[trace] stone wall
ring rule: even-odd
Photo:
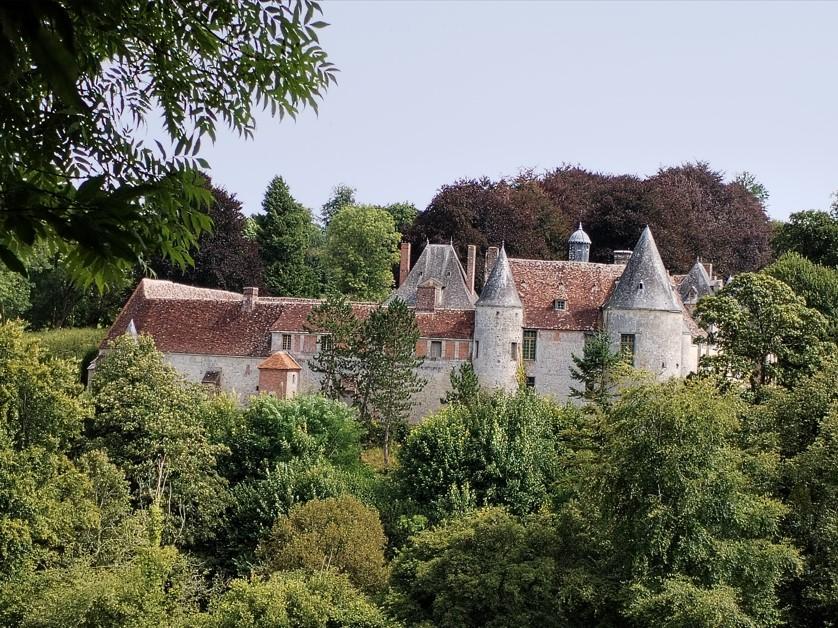
[[[258,392],[259,376],[258,364],[263,361],[264,357],[244,357],[165,353],[165,360],[189,380],[200,384],[205,373],[210,370],[221,369],[221,389],[232,393],[242,402]]]
[[[684,320],[682,312],[674,312],[651,310],[636,310],[606,309],[604,313],[605,328],[611,341],[612,349],[619,351],[621,334],[635,334],[635,346],[634,367],[652,373],[659,381],[682,375],[682,357],[683,353],[682,340]]]
[[[518,361],[512,355],[512,343],[517,343],[519,360],[522,349],[522,309],[515,307],[481,307],[476,307],[474,339],[475,347],[474,368],[482,387],[489,389],[500,388],[512,391],[517,385],[517,376]]]
[[[523,361],[527,377],[535,377],[535,390],[541,394],[551,396],[561,402],[568,401],[571,386],[579,386],[571,377],[570,370],[572,363],[572,355],[581,356],[584,348],[585,340],[585,333],[580,331],[569,331],[547,330],[537,330],[536,349],[536,359]]]

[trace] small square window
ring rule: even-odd
[[[442,341],[431,341],[430,354],[431,359],[440,359],[442,355]]]
[[[562,299],[555,299],[553,303],[554,310],[558,311],[562,311],[566,310],[566,300]]]
[[[292,341],[292,336],[289,334],[282,334],[282,350],[287,351],[291,351]]]

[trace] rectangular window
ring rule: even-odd
[[[529,388],[534,388],[535,386],[535,377],[531,377],[530,376],[526,377],[526,386]]]
[[[292,340],[292,336],[289,334],[282,334],[282,350],[287,351],[291,351]]]
[[[519,351],[518,344],[520,343],[514,342],[512,343],[511,344],[511,359],[515,361],[519,360]]]
[[[537,336],[537,330],[524,330],[523,335],[523,360],[536,360]]]
[[[554,308],[555,310],[560,311],[564,311],[566,308],[566,301],[562,299],[557,299],[553,301]]]
[[[620,341],[620,345],[621,355],[634,367],[635,345],[635,334],[621,334]]]
[[[332,340],[330,335],[322,335],[319,337],[320,345],[320,351],[329,351],[332,346]]]
[[[479,356],[479,341],[474,341],[473,358],[473,359],[477,359]]]
[[[431,341],[430,354],[431,359],[440,359],[442,355],[442,341]]]

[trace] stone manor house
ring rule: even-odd
[[[581,355],[587,337],[598,329],[606,330],[614,348],[630,352],[635,366],[650,372],[660,379],[687,375],[696,369],[700,354],[708,348],[694,341],[705,333],[695,324],[690,312],[699,298],[716,290],[722,283],[712,278],[712,269],[697,261],[688,275],[670,277],[661,259],[650,229],[646,226],[633,251],[614,251],[614,264],[589,263],[591,241],[580,225],[568,241],[568,262],[508,258],[503,246],[489,248],[485,257],[485,282],[478,295],[475,289],[476,246],[469,246],[465,269],[451,244],[427,244],[412,269],[410,243],[402,244],[398,287],[388,299],[401,298],[414,310],[421,336],[415,351],[425,359],[420,374],[429,382],[417,397],[412,419],[417,420],[438,407],[449,386],[450,371],[470,359],[483,387],[511,389],[517,385],[518,364],[523,364],[528,384],[540,392],[565,401],[574,382],[570,376],[571,356]],[[189,380],[234,393],[242,400],[264,391],[282,397],[319,390],[319,376],[308,367],[323,338],[306,330],[307,316],[320,300],[259,296],[257,288],[245,288],[242,294],[144,278],[126,303],[103,344],[124,333],[150,335],[167,360]],[[377,303],[353,303],[356,314],[363,318]]]

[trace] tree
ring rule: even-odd
[[[313,257],[313,250],[319,231],[313,221],[311,212],[294,199],[286,182],[280,177],[274,177],[269,184],[262,203],[263,215],[259,217],[259,228],[257,237],[260,244],[265,266],[265,284],[275,294],[283,296],[317,297],[320,293],[319,271]]]
[[[111,343],[98,362],[91,386],[96,413],[90,423],[88,438],[91,444],[106,451],[111,459],[124,470],[130,482],[136,503],[143,505],[160,503],[164,508],[166,517],[166,538],[179,543],[189,543],[212,538],[218,529],[218,519],[228,500],[225,481],[216,470],[217,457],[228,451],[226,447],[211,442],[202,418],[212,402],[198,386],[186,383],[172,367],[166,364],[149,337],[133,338],[125,334]]]
[[[419,213],[415,205],[409,202],[398,202],[383,207],[392,217],[397,231],[403,235],[407,233],[414,223]]]
[[[828,321],[817,311],[806,307],[803,298],[798,296],[783,282],[761,273],[745,273],[736,277],[718,293],[699,302],[695,313],[703,327],[711,329],[709,341],[718,344],[720,355],[702,359],[705,367],[735,379],[746,379],[754,390],[771,381],[790,386],[801,374],[809,373],[818,366],[823,356],[831,349],[829,343],[825,343],[828,327]]]
[[[317,352],[309,362],[309,367],[313,372],[322,374],[320,385],[322,393],[329,399],[339,400],[348,396],[347,383],[352,379],[352,350],[361,324],[346,297],[332,292],[326,300],[314,307],[307,317],[306,331],[321,334]]]
[[[587,338],[583,348],[583,353],[582,357],[571,355],[574,366],[570,368],[571,377],[582,384],[584,388],[578,389],[570,388],[570,397],[587,400],[604,407],[608,406],[615,393],[616,383],[621,371],[622,356],[617,352],[612,351],[608,335],[605,331],[600,331]]]
[[[226,592],[212,600],[208,613],[193,618],[188,624],[197,628],[305,628],[315,626],[348,626],[368,628],[396,628],[369,599],[352,586],[346,577],[327,570],[318,573],[288,572],[274,573],[268,579],[234,580]]]
[[[355,194],[356,190],[348,185],[340,184],[333,188],[331,197],[321,208],[320,218],[325,228],[327,227],[337,213],[345,207],[356,204]]]
[[[422,390],[426,382],[416,372],[424,361],[416,356],[416,344],[419,338],[419,331],[414,314],[401,299],[396,298],[385,307],[380,307],[373,311],[361,327],[352,350],[353,380],[353,398],[363,424],[376,427],[381,437],[385,467],[389,465],[391,445],[399,428],[405,424],[410,410],[415,402],[413,396]]]
[[[194,254],[194,267],[183,268],[164,259],[156,259],[153,268],[160,277],[205,287],[240,292],[245,286],[262,286],[262,265],[258,243],[246,235],[246,219],[242,212],[242,206],[236,196],[219,187],[211,186],[212,202],[209,208],[209,215],[213,222],[212,230],[199,236]]]
[[[765,274],[781,280],[805,300],[807,306],[818,311],[826,317],[830,323],[830,336],[834,341],[838,341],[838,268],[833,268],[813,263],[807,258],[795,253],[788,253],[764,269]]]
[[[776,592],[785,578],[799,569],[798,553],[781,538],[780,520],[788,511],[780,502],[767,494],[751,473],[767,462],[736,446],[741,402],[734,397],[720,395],[708,381],[676,382],[636,388],[625,393],[609,415],[600,469],[593,484],[600,495],[601,521],[613,544],[612,578],[620,583],[623,612],[638,626],[708,626],[775,625],[782,619]]]
[[[195,168],[209,166],[199,156],[202,138],[215,139],[218,120],[248,138],[254,131],[253,106],[258,103],[280,115],[295,115],[302,106],[316,107],[316,100],[334,79],[334,70],[317,41],[319,5],[305,0],[266,4],[225,0],[212,6],[190,0],[176,5],[116,0],[93,3],[72,0],[64,3],[27,3],[1,12],[5,65],[0,92],[0,190],[0,258],[12,269],[23,273],[21,260],[35,243],[66,247],[73,276],[102,283],[155,252],[181,265],[190,262],[188,251],[211,225],[203,208],[210,199]],[[165,133],[155,150],[142,144],[145,121],[160,112]],[[167,154],[164,142],[175,145]]]
[[[778,257],[788,252],[795,252],[809,259],[814,263],[834,267],[838,266],[838,216],[838,212],[828,213],[824,211],[809,210],[791,214],[788,221],[781,224],[774,238],[773,243],[775,253]]]
[[[68,360],[50,359],[37,342],[27,341],[21,324],[16,322],[0,323],[0,433],[8,439],[10,445],[20,450],[38,446],[49,451],[65,451],[75,444],[81,432],[82,422],[89,417],[91,409],[88,400],[82,396],[82,389],[77,376],[77,367]]]
[[[354,299],[365,300],[381,300],[387,296],[393,284],[392,266],[399,260],[398,247],[400,236],[389,213],[376,207],[351,205],[343,208],[330,221],[326,231],[325,255],[328,272],[332,279],[334,289]]]
[[[445,397],[440,400],[442,404],[459,404],[470,405],[478,402],[481,394],[481,390],[477,376],[472,364],[469,360],[461,364],[458,368],[452,368],[450,375],[450,390],[446,393]]]
[[[354,586],[369,592],[379,591],[386,585],[388,573],[384,557],[386,539],[376,510],[363,504],[352,496],[345,495],[340,497],[314,500],[292,507],[288,515],[279,518],[270,533],[261,545],[258,553],[264,562],[264,567],[270,571],[305,569],[316,571],[325,567],[347,575]]]
[[[30,296],[31,286],[28,280],[19,274],[8,270],[0,265],[0,320],[4,319],[6,320],[20,317],[30,308]]]
[[[399,553],[393,564],[393,574],[386,606],[407,625],[430,625],[448,628],[460,627],[555,626],[584,625],[566,609],[567,597],[558,580],[558,562],[551,551],[558,541],[551,521],[546,517],[521,521],[499,508],[488,508],[467,515],[418,534]]]
[[[550,488],[560,479],[559,452],[561,448],[558,435],[568,413],[555,403],[525,388],[512,397],[499,392],[491,396],[481,396],[475,403],[450,405],[425,420],[412,431],[399,452],[399,465],[395,472],[395,479],[404,494],[420,507],[423,513],[436,520],[462,509],[494,505],[503,506],[513,513],[524,514],[536,511],[548,502]]]
[[[230,461],[237,469],[236,473],[227,476],[234,481],[247,477],[256,477],[279,462],[287,462],[295,458],[303,458],[313,460],[322,458],[340,466],[351,467],[359,461],[361,428],[353,409],[341,402],[314,395],[297,397],[287,400],[280,400],[270,395],[262,395],[252,399],[242,416],[242,423],[226,441],[231,451]]]
[[[761,202],[764,207],[769,199],[770,194],[766,187],[760,182],[757,179],[755,175],[747,171],[743,171],[734,176],[734,182],[742,186],[755,198]]]

